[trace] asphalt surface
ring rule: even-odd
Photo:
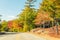
[[[8,33],[6,34],[0,35],[0,40],[49,40],[47,39],[42,37],[38,37],[32,34],[26,33]]]

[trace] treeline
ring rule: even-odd
[[[42,4],[41,2],[39,9],[34,8],[34,3],[39,0],[27,0],[25,4],[25,7],[19,15],[17,15],[18,18],[14,20],[6,22],[4,22],[6,21],[2,22],[2,27],[0,29],[3,30],[15,32],[24,32],[29,31],[34,28],[39,27],[43,27],[43,25],[47,28],[48,27],[52,27],[56,25],[56,23],[60,24],[60,0],[42,0]]]

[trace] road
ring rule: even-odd
[[[40,37],[38,37],[32,34],[26,33],[17,33],[15,34],[10,34],[4,35],[0,35],[0,40],[47,40],[47,39]]]

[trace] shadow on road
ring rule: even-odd
[[[18,34],[18,32],[3,32],[5,33],[0,33],[0,38],[2,36],[11,35]]]

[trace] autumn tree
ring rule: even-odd
[[[51,17],[55,20],[53,21],[57,23],[54,25],[59,25],[58,24],[58,20],[60,17],[60,13],[59,15],[60,11],[60,7],[59,3],[60,5],[60,0],[43,0],[43,1],[41,5],[40,10],[42,10],[46,12],[49,12],[50,17]],[[58,35],[58,27],[56,26],[56,29]]]
[[[13,19],[15,20],[8,21],[8,25],[9,31],[16,32],[21,32],[22,28],[22,27],[19,23],[17,19]]]
[[[40,12],[38,12],[37,16],[36,16],[36,18],[35,18],[34,22],[35,22],[35,24],[36,26],[40,27],[40,26],[43,27],[43,25],[44,25],[49,27],[46,28],[51,27],[52,25],[50,25],[52,20],[53,21],[53,18],[50,17],[50,15],[48,14],[48,12],[40,11]],[[42,25],[42,24],[44,24]],[[41,25],[42,25],[42,26]]]

